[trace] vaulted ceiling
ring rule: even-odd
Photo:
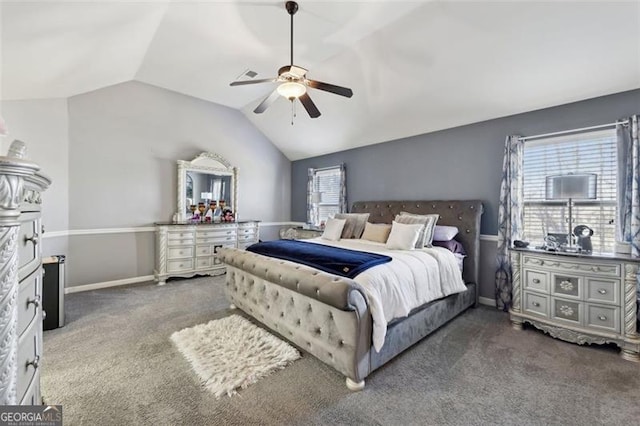
[[[256,79],[275,77],[279,67],[289,63],[289,18],[282,1],[45,0],[24,2],[3,1],[0,9],[1,99],[8,100],[68,97],[122,82],[136,80],[241,110],[288,158],[294,160],[608,94],[640,88],[640,2],[576,1],[559,2],[519,1],[357,1],[299,1],[300,10],[295,16],[294,63],[308,69],[307,77],[352,88],[354,96],[350,99],[311,89],[310,94],[323,116],[311,120],[298,103],[293,126],[291,104],[281,97],[262,115],[251,112],[275,87],[275,83],[237,87],[228,85],[248,70],[258,72]]]

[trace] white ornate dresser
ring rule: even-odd
[[[225,265],[221,263],[217,256],[218,249],[222,247],[231,247],[244,249],[249,245],[259,241],[259,221],[242,221],[230,223],[156,223],[156,258],[155,279],[160,284],[165,284],[168,277],[190,277],[201,274],[217,275],[225,273]]]
[[[192,277],[196,275],[222,275],[226,269],[217,256],[218,249],[222,247],[231,247],[243,249],[259,240],[259,220],[238,220],[238,169],[230,164],[226,159],[215,153],[203,152],[190,161],[177,160],[177,210],[172,222],[155,223],[156,238],[155,263],[154,277],[159,284],[164,284],[169,277]],[[194,213],[189,207],[201,204],[208,210],[210,202],[224,200],[235,216],[235,222],[216,221],[217,217],[211,216],[209,222],[191,219]]]
[[[579,344],[595,344],[613,343],[621,348],[621,356],[627,360],[640,361],[640,337],[636,325],[637,315],[636,301],[637,275],[640,259],[625,255],[572,254],[531,249],[512,248],[510,254],[513,270],[513,300],[510,316],[514,328],[522,329],[523,322],[527,322],[557,338]]]
[[[42,309],[41,305],[42,283],[41,250],[40,245],[41,223],[41,201],[40,194],[52,183],[49,179],[38,173],[39,167],[26,159],[26,149],[24,143],[14,140],[6,157],[0,157],[0,369],[0,404],[6,405],[25,404],[41,404],[40,379],[40,366],[42,354]]]

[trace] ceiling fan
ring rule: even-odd
[[[255,108],[254,113],[263,113],[279,96],[283,96],[293,103],[297,99],[300,101],[311,118],[318,118],[321,114],[319,110],[309,96],[307,92],[308,87],[328,92],[350,98],[353,94],[351,89],[322,82],[308,79],[306,76],[307,70],[293,64],[293,16],[298,10],[298,4],[294,1],[287,1],[284,6],[291,17],[291,33],[290,44],[291,50],[290,65],[282,66],[278,71],[278,77],[276,78],[245,81],[234,81],[230,85],[235,86],[264,83],[269,82],[278,82],[279,86]]]

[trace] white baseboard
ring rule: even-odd
[[[496,307],[496,303],[495,299],[484,297],[479,297],[479,304],[487,306]]]
[[[149,275],[147,276],[142,276],[123,279],[89,284],[70,287],[65,288],[65,294],[75,293],[120,286],[137,283],[150,281],[154,281],[154,275]]]

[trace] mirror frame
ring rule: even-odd
[[[238,216],[238,211],[237,207],[238,199],[238,168],[233,166],[224,158],[216,153],[207,152],[203,152],[190,161],[180,160],[177,161],[178,168],[177,203],[177,221],[184,222],[189,220],[187,213],[186,198],[186,175],[188,171],[219,175],[224,176],[231,176],[231,185],[232,183],[231,194],[232,198],[230,206],[237,220]]]

